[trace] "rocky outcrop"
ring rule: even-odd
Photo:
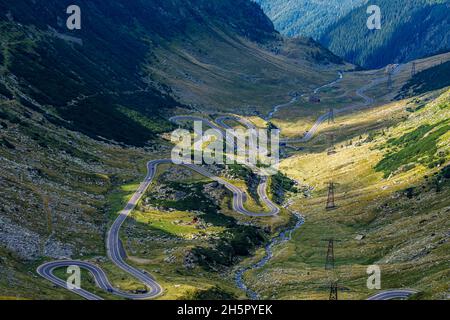
[[[22,259],[27,260],[37,260],[40,256],[41,239],[40,235],[25,228],[19,225],[12,223],[7,217],[0,215],[0,245],[4,246],[9,250],[13,252]]]
[[[47,239],[47,240],[44,246],[44,252],[43,254],[47,257],[48,257],[59,260],[62,259],[71,259],[73,254],[73,246],[72,246],[68,244],[64,244],[57,240],[52,236]]]

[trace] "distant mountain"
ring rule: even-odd
[[[366,0],[254,0],[260,4],[265,13],[272,19],[277,30],[283,34],[291,37],[298,36],[306,36],[315,39],[319,39],[324,33],[328,27],[336,22],[348,13],[354,8],[362,4]]]
[[[321,38],[320,42],[336,54],[353,63],[369,68],[381,67],[390,63],[400,63],[435,54],[441,51],[450,49],[450,0],[374,0],[369,3],[381,7],[382,15],[382,30],[369,30],[366,25],[368,17],[365,6],[356,9],[328,29]]]

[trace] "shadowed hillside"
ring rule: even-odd
[[[380,7],[382,15],[382,30],[370,30],[365,26],[368,16],[366,12],[367,7],[363,6],[353,11],[328,29],[319,41],[336,54],[343,57],[347,60],[367,68],[377,68],[392,63],[400,63],[435,54],[450,49],[450,22],[448,13],[450,9],[450,2],[443,0],[412,0],[408,1],[398,0],[377,0],[369,3]]]
[[[272,19],[277,30],[286,35],[291,37],[304,36],[311,37],[318,40],[325,32],[328,27],[336,22],[350,12],[354,8],[362,4],[365,0],[273,0],[256,0],[261,6],[266,14]]]
[[[270,21],[255,4],[248,0],[210,1],[78,1],[82,14],[81,30],[69,31],[66,27],[66,9],[71,1],[0,1],[0,145],[0,297],[75,299],[73,293],[55,289],[50,282],[36,276],[36,267],[43,261],[68,258],[81,259],[89,258],[107,270],[112,269],[112,281],[129,290],[136,290],[138,285],[106,259],[104,239],[110,223],[136,188],[145,173],[147,160],[170,156],[171,145],[160,136],[175,129],[168,119],[175,113],[201,107],[212,112],[222,108],[248,106],[249,112],[262,111],[281,101],[289,100],[291,91],[303,91],[336,77],[341,60],[316,43],[304,40],[288,41],[281,38]],[[181,261],[179,269],[174,269],[169,281],[183,282],[189,276],[195,277],[191,286],[169,292],[169,297],[179,296],[190,290],[197,290],[221,283],[234,293],[238,290],[214,273],[207,273],[201,282],[200,276],[184,268]],[[176,238],[175,244],[184,252],[193,243],[200,248],[209,245],[203,237],[203,231],[191,226],[188,231],[200,237],[193,242],[187,239],[184,248]],[[228,248],[240,247],[245,238],[240,229]],[[169,227],[173,227],[173,216],[162,213]],[[167,232],[154,228],[153,237],[167,236]],[[83,274],[89,287],[96,285],[88,274]],[[196,217],[183,211],[182,216],[190,222]],[[225,232],[214,226],[208,226],[214,233]],[[162,264],[166,256],[164,246],[160,254]],[[58,270],[63,278],[65,271]]]
[[[0,9],[7,14],[0,17],[0,23],[3,31],[1,35],[2,73],[14,75],[14,79],[5,78],[10,88],[28,96],[44,109],[47,119],[58,125],[82,132],[94,138],[99,137],[140,146],[171,126],[165,119],[173,107],[187,103],[207,105],[209,109],[250,105],[259,96],[257,89],[274,91],[275,99],[284,99],[291,90],[301,90],[300,86],[319,84],[323,77],[310,76],[320,63],[335,62],[337,58],[316,44],[308,43],[299,46],[304,56],[289,60],[281,56],[285,44],[273,28],[272,24],[256,4],[246,0],[230,1],[138,1],[124,5],[118,0],[106,3],[102,2],[81,1],[77,4],[82,8],[82,30],[68,31],[65,25],[67,17],[65,10],[71,1],[37,1],[33,3],[26,1],[0,1]],[[279,88],[280,82],[274,83],[275,79],[285,83],[285,88]],[[335,71],[330,71],[329,77],[335,77]],[[268,101],[267,96],[258,101]],[[255,102],[256,109],[262,106]]]

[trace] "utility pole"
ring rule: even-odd
[[[321,240],[328,243],[327,257],[326,255],[325,271],[326,270],[334,270],[335,268],[335,258],[334,251],[335,243],[340,242],[340,240],[337,240],[333,238],[326,238],[328,239],[323,239]]]
[[[389,90],[392,90],[393,83],[392,78],[392,73],[390,70],[388,73],[388,79],[387,86]]]
[[[334,246],[335,242],[339,242],[339,241],[332,238],[329,239],[322,239],[322,241],[327,241],[328,243],[327,258],[326,256],[325,270],[333,270],[334,272],[335,266]],[[330,281],[330,291],[329,300],[338,300],[338,288],[339,290],[338,282],[335,277],[332,277]]]
[[[328,239],[328,248],[327,253],[325,266],[325,270],[334,270],[335,266],[334,247],[334,239],[330,238],[332,239]]]
[[[337,208],[335,204],[335,186],[333,181],[331,181],[330,183],[329,181],[328,191],[328,195],[326,209],[327,211],[333,210]]]
[[[336,240],[333,238],[329,238],[331,239],[323,239],[323,241],[327,241],[328,243],[328,248],[325,266],[325,270],[335,270],[335,265],[334,246],[335,242],[339,242],[341,240]],[[330,279],[330,291],[329,300],[338,300],[338,288],[339,290],[338,281],[335,274]]]
[[[332,108],[331,107],[329,111],[328,124],[335,123],[334,109]]]
[[[334,281],[330,283],[330,291],[329,300],[332,301],[337,301],[338,299],[338,283]]]
[[[334,140],[334,134],[330,133],[332,134],[327,134],[328,145],[328,149],[327,153],[329,156],[336,153],[335,149]]]

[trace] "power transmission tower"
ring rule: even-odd
[[[325,266],[325,270],[334,270],[335,268],[334,243],[335,244],[336,242],[340,242],[340,240],[335,240],[334,238],[331,238],[327,239],[322,239],[322,241],[324,241],[328,242],[328,247],[326,261]],[[336,276],[336,275],[330,277],[330,300],[337,300],[338,298],[338,288],[339,290],[338,282]]]
[[[416,75],[416,62],[413,62],[412,65],[411,75],[414,76]]]
[[[328,248],[327,253],[325,266],[325,270],[334,270],[335,266],[334,247],[334,239],[329,239],[328,242]]]
[[[392,77],[392,73],[390,70],[388,73],[388,79],[387,86],[389,90],[391,90],[393,85]]]
[[[335,123],[335,120],[334,109],[332,108],[331,107],[329,111],[328,124]]]
[[[338,299],[338,283],[336,282],[331,282],[330,287],[330,291],[329,300],[333,301],[337,301]]]
[[[334,134],[327,134],[328,144],[329,150],[328,148],[327,154],[330,155],[331,155],[336,153],[335,149],[334,140]]]
[[[335,193],[334,195],[335,187],[334,182],[330,181],[332,182],[329,182],[328,191],[328,196],[327,201],[326,210],[332,210],[336,209],[335,200]]]
[[[335,243],[340,242],[340,240],[337,240],[333,238],[328,238],[326,239],[322,239],[322,241],[324,241],[328,243],[327,255],[326,257],[325,270],[334,270],[335,266],[335,258],[334,251]]]

